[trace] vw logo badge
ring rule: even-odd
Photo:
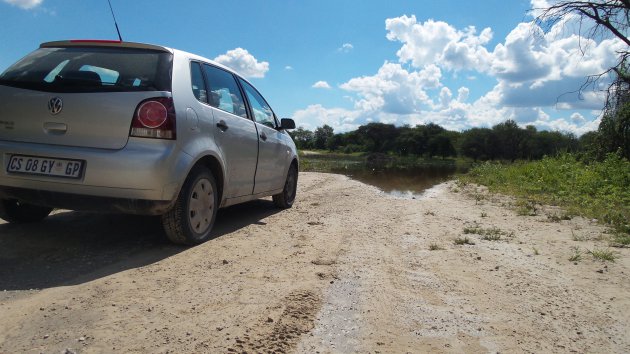
[[[48,104],[48,108],[49,112],[53,115],[55,115],[61,112],[63,108],[63,102],[61,98],[59,97],[54,97],[49,100]]]

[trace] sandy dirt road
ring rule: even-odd
[[[295,207],[285,211],[276,210],[268,199],[220,210],[215,239],[194,248],[173,247],[162,236],[158,220],[153,218],[60,211],[37,225],[0,225],[0,353],[59,353],[67,350],[78,353],[202,353],[286,352],[315,353],[531,352],[628,353],[630,348],[630,249],[613,249],[619,257],[613,264],[593,260],[586,250],[607,249],[606,241],[598,241],[605,229],[581,218],[550,223],[547,215],[556,211],[544,208],[537,216],[517,216],[508,198],[490,195],[477,187],[458,187],[452,182],[437,186],[418,199],[396,199],[344,176],[302,172]],[[500,240],[484,240],[480,234],[464,234],[464,229],[493,230]],[[455,245],[454,239],[466,236],[475,244]],[[578,251],[582,259],[574,262],[567,260]]]

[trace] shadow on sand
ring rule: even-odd
[[[171,244],[162,231],[160,217],[155,217],[63,211],[50,216],[41,222],[32,224],[0,224],[0,290],[18,290],[39,289],[65,285],[74,285],[100,278],[119,272],[157,262],[181,252],[185,252],[188,248]],[[280,211],[268,200],[258,200],[219,210],[213,233],[214,239],[252,224],[262,223],[263,219]]]

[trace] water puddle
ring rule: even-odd
[[[408,198],[419,198],[429,188],[453,178],[456,173],[463,173],[467,169],[455,166],[440,166],[430,165],[403,169],[399,168],[370,168],[364,165],[360,166],[355,165],[342,168],[334,168],[331,172],[345,175],[351,178],[367,184],[372,185],[389,194],[397,197]]]

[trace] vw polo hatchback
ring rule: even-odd
[[[192,245],[208,240],[219,208],[271,195],[277,207],[290,208],[295,200],[298,172],[298,160],[295,145],[286,130],[296,128],[292,119],[278,119],[265,99],[249,82],[230,69],[203,57],[166,47],[132,42],[75,40],[45,43],[0,74],[0,218],[10,222],[35,222],[47,217],[53,208],[155,215],[160,215],[166,234],[173,242]]]

